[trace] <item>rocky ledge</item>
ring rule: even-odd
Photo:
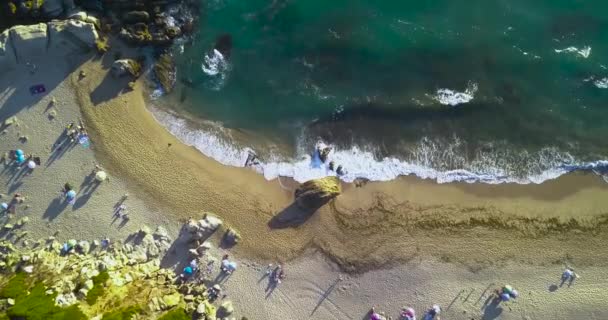
[[[13,68],[16,64],[26,64],[33,59],[43,57],[46,55],[66,55],[72,52],[87,50],[93,50],[99,37],[94,24],[81,20],[70,19],[62,21],[54,21],[25,26],[15,26],[0,33],[0,72]]]
[[[37,319],[175,319],[235,319],[229,316],[235,311],[231,302],[225,299],[218,307],[213,304],[220,288],[206,288],[211,276],[205,269],[216,261],[211,252],[212,245],[208,242],[201,242],[216,231],[222,224],[221,220],[209,214],[201,220],[190,220],[182,229],[180,236],[181,242],[176,245],[162,226],[153,231],[145,226],[122,242],[111,243],[108,238],[94,242],[71,240],[61,244],[53,237],[35,242],[26,249],[19,250],[6,240],[0,243],[0,319],[29,319],[32,315]],[[188,260],[194,258],[189,264],[196,270],[201,270],[193,275],[176,274],[175,270],[161,267],[167,256],[184,244],[190,247]]]

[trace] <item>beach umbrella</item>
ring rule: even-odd
[[[507,293],[502,293],[500,296],[501,300],[504,301],[509,301],[510,299],[510,295]]]
[[[193,269],[189,266],[188,266],[184,268],[184,273],[187,275],[192,275],[193,271]]]
[[[75,198],[76,194],[77,193],[73,190],[69,190],[66,194],[66,196],[70,199],[71,199]]]
[[[36,164],[35,162],[30,160],[27,165],[29,169],[33,169],[36,168]]]
[[[98,171],[95,176],[95,179],[100,182],[105,181],[107,179],[107,175],[105,171]]]

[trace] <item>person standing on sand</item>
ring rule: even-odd
[[[440,306],[436,304],[435,304],[428,310],[424,317],[424,320],[440,320],[439,313],[440,315],[441,310]]]

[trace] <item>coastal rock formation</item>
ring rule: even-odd
[[[154,66],[154,73],[156,78],[161,85],[165,93],[170,93],[173,89],[175,82],[176,78],[176,74],[175,65],[173,59],[170,54],[164,54],[159,57]]]
[[[119,59],[114,62],[111,67],[111,74],[115,77],[121,77],[126,75],[130,75],[136,77],[138,77],[141,71],[141,65],[136,61],[132,59]]]
[[[42,23],[26,26],[15,26],[5,31],[0,34],[0,71],[11,69],[18,63],[23,64],[49,54],[56,55],[64,55],[75,50],[89,49],[94,47],[98,36],[97,32],[93,24],[75,20],[68,20],[64,21],[52,21],[48,23]]]
[[[341,187],[339,179],[335,177],[326,177],[320,179],[310,180],[300,185],[295,192],[295,201],[298,206],[303,209],[317,209],[324,205],[341,193]]]
[[[0,72],[11,68],[16,64],[16,60],[15,51],[10,40],[9,30],[5,30],[4,32],[0,33]]]
[[[190,318],[194,312],[196,319],[215,319],[216,307],[209,302],[207,288],[201,281],[184,281],[171,269],[161,269],[160,257],[168,251],[172,241],[164,228],[159,226],[153,233],[144,225],[139,231],[129,236],[124,244],[120,241],[110,243],[106,238],[101,243],[93,240],[93,246],[87,241],[70,240],[62,245],[52,237],[45,243],[41,240],[29,248],[17,249],[10,241],[0,240],[0,277],[9,281],[0,281],[0,318],[27,319],[37,316],[42,319],[50,319],[55,314],[69,311],[69,319],[130,319],[132,315],[138,315],[137,319],[155,319],[164,314],[170,319],[169,313],[183,315],[174,319]],[[219,227],[222,221],[210,215],[203,222],[211,229]],[[199,255],[199,262],[205,266],[207,259],[216,259],[211,256]],[[152,247],[157,250],[155,254],[149,254]],[[227,309],[234,311],[231,305]]]
[[[65,21],[56,21],[48,23],[48,37],[49,41],[48,46],[49,51],[69,50],[69,51],[81,49],[89,49],[94,47],[98,38],[98,34],[93,24],[84,22],[77,20],[67,20]]]
[[[23,26],[15,26],[10,29],[10,41],[11,41],[17,57],[17,62],[22,63],[26,63],[28,59],[43,56],[47,53],[47,25],[43,22],[38,24]]]
[[[215,231],[221,226],[223,222],[218,218],[211,214],[206,213],[203,219],[197,220],[191,219],[184,226],[185,231],[189,234],[192,240],[201,240],[206,238]]]

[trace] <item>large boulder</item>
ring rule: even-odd
[[[4,72],[4,71],[12,69],[16,65],[17,61],[16,60],[15,51],[10,40],[9,31],[10,30],[6,30],[0,34],[0,72]]]
[[[38,24],[23,26],[15,26],[10,29],[10,37],[17,56],[17,62],[24,63],[34,57],[45,56],[47,49],[47,25],[43,22]]]
[[[303,209],[317,209],[324,205],[332,199],[339,195],[341,192],[341,187],[339,179],[335,177],[326,177],[320,179],[310,180],[300,185],[295,192],[295,201],[298,206]]]
[[[96,41],[98,38],[97,32],[93,23],[89,23],[76,20],[68,20],[66,23],[66,29],[70,34],[84,45],[91,48],[95,46]]]
[[[136,61],[132,59],[120,59],[115,61],[112,65],[111,70],[111,74],[115,77],[121,77],[126,75],[130,75],[136,77],[138,77],[141,71],[141,65]]]
[[[88,23],[77,20],[68,20],[64,21],[53,21],[48,23],[49,43],[48,47],[50,51],[57,53],[58,52],[67,52],[84,49],[84,48],[89,49],[94,47],[98,38],[97,32],[93,24]]]

